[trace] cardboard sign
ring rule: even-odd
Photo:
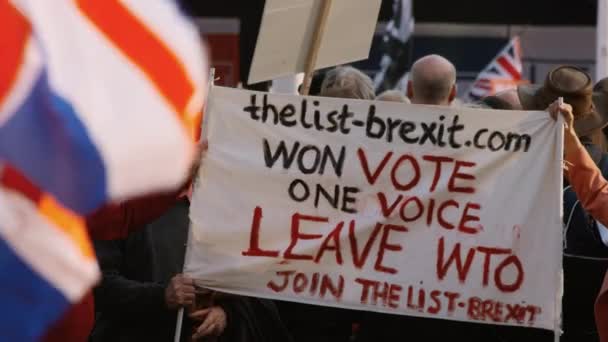
[[[321,6],[322,0],[266,0],[265,7],[248,81],[250,84],[268,80],[281,76],[305,72],[305,65],[311,46]],[[322,68],[364,59],[368,56],[382,0],[333,0],[329,12],[327,23],[324,28],[317,59],[316,68]]]
[[[555,329],[559,320],[561,294],[561,154],[561,126],[543,112],[494,111],[481,109],[407,105],[398,103],[268,94],[216,87],[212,90],[208,131],[209,150],[202,164],[191,207],[192,232],[185,271],[203,286],[225,292],[361,310],[464,321]]]

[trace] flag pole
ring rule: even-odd
[[[301,95],[308,95],[309,93],[313,75],[316,67],[318,54],[322,38],[324,33],[327,20],[329,16],[332,0],[323,0],[321,6],[322,6],[318,16],[317,24],[314,32],[312,41],[305,66],[305,72],[301,90]]]
[[[203,113],[203,117],[201,121],[201,133],[200,135],[202,141],[206,136],[209,117],[208,106],[210,94],[215,80],[215,68],[211,68],[209,72],[209,77],[208,84],[204,106]],[[183,325],[184,308],[182,306],[178,311],[176,322],[175,333],[174,338],[174,342],[180,342],[182,325]],[[187,260],[188,252],[188,247],[190,244],[191,226],[188,233],[188,240],[186,244],[186,251],[184,261],[184,267]],[[193,183],[197,178],[197,176],[194,176]]]
[[[596,81],[608,76],[608,0],[598,0],[597,9],[596,44]]]

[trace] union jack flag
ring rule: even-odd
[[[522,57],[519,37],[512,38],[499,54],[482,70],[469,90],[466,97],[471,101],[475,101],[487,96],[489,96],[501,91],[513,88],[522,82]]]

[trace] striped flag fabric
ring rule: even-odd
[[[0,38],[3,59],[0,68],[0,158],[21,171],[34,183],[57,198],[65,207],[85,215],[110,199],[124,198],[147,191],[169,189],[177,186],[186,178],[194,151],[192,138],[200,128],[200,115],[206,82],[206,67],[198,34],[172,1],[108,0],[61,0],[57,1],[5,0],[0,4],[0,21],[5,29]]]
[[[7,341],[35,341],[69,307],[70,303],[77,302],[98,279],[99,272],[93,250],[86,231],[84,220],[62,206],[51,196],[42,192],[14,168],[4,164],[0,178],[0,280],[2,284],[0,296],[0,339]]]
[[[189,172],[200,128],[202,104],[206,91],[207,64],[205,52],[196,29],[172,1],[106,0],[2,0],[0,4],[0,21],[4,30],[0,37],[0,212],[0,304],[0,339],[10,341],[36,341],[54,323],[71,304],[77,302],[99,278],[99,271],[87,233],[83,217],[105,203],[151,192],[174,188],[183,183]]]
[[[519,37],[515,36],[509,42],[500,52],[482,71],[478,76],[473,84],[467,93],[466,98],[471,101],[476,101],[484,97],[492,95],[503,90],[514,88],[522,82],[522,69],[523,71],[522,57]]]

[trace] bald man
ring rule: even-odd
[[[450,61],[443,57],[438,55],[428,55],[417,60],[413,65],[411,70],[407,88],[407,94],[413,104],[443,105],[448,107],[456,96],[456,70],[454,66]]]

